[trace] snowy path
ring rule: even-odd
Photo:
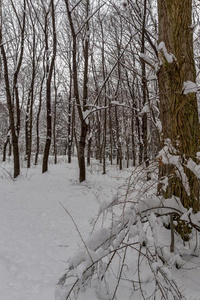
[[[0,277],[0,300],[54,300],[54,289],[57,282],[64,269],[66,260],[77,248],[77,243],[80,243],[80,239],[69,217],[61,206],[59,202],[66,206],[75,220],[83,236],[87,237],[90,226],[88,220],[95,215],[98,209],[97,197],[95,197],[95,187],[91,185],[93,183],[79,184],[77,181],[76,161],[73,165],[67,165],[51,166],[49,172],[42,175],[39,168],[30,170],[26,177],[21,177],[14,182],[10,178],[4,179],[0,178]]]
[[[82,242],[71,219],[60,204],[67,208],[74,219],[84,239],[86,238],[91,230],[90,220],[96,216],[100,202],[104,208],[104,201],[110,201],[115,198],[117,188],[121,185],[128,172],[118,172],[113,166],[106,175],[102,175],[102,169],[95,161],[87,175],[87,181],[82,184],[78,183],[78,177],[77,162],[73,160],[72,164],[51,165],[47,173],[41,175],[41,166],[29,170],[23,169],[23,174],[14,182],[3,168],[10,169],[9,164],[0,166],[0,300],[54,300],[54,291],[57,283],[67,265],[66,260],[76,252],[78,247]],[[185,294],[187,300],[200,300],[199,275],[199,268],[200,264],[199,257],[188,257],[188,264],[178,271],[175,267],[171,272]],[[79,293],[78,300],[97,300],[93,289],[89,288],[85,293]],[[129,296],[124,295],[118,298],[127,300]]]

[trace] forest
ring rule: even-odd
[[[89,238],[83,237],[78,223],[61,198],[58,204],[70,220],[81,241],[78,252],[69,259],[67,270],[63,264],[62,275],[58,276],[55,291],[55,300],[73,299],[104,300],[126,299],[200,299],[200,289],[196,287],[198,293],[191,296],[186,284],[184,289],[175,279],[179,270],[194,269],[199,277],[200,187],[200,136],[199,115],[200,93],[200,3],[196,0],[30,0],[0,0],[0,143],[2,195],[6,194],[4,187],[5,182],[10,181],[14,188],[35,171],[42,182],[55,171],[65,166],[71,181],[75,181],[80,191],[80,198],[86,184],[92,192],[99,206],[90,229],[86,228]],[[110,186],[115,192],[110,195]],[[134,256],[135,266],[130,260]],[[59,183],[56,176],[55,187]],[[37,196],[43,201],[44,196]],[[71,193],[70,185],[67,193]],[[104,198],[107,191],[109,196]]]

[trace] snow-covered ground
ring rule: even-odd
[[[78,180],[77,160],[70,164],[64,163],[56,165],[50,165],[48,173],[41,174],[41,166],[28,170],[22,170],[23,175],[13,181],[8,173],[10,166],[6,164],[0,166],[0,300],[53,300],[55,286],[64,270],[68,257],[72,255],[81,241],[72,221],[66,213],[61,205],[67,208],[70,213],[73,217],[83,237],[86,238],[91,228],[90,221],[98,212],[99,201],[101,201],[112,196],[117,185],[117,179],[101,175],[101,169],[97,164],[90,168],[87,181],[79,185]]]
[[[80,184],[78,180],[78,174],[77,161],[74,159],[71,165],[63,162],[57,165],[50,165],[47,173],[41,175],[41,166],[34,167],[29,170],[22,169],[22,175],[14,181],[11,177],[11,165],[7,163],[0,166],[0,300],[54,300],[55,287],[59,279],[63,274],[69,257],[73,256],[77,249],[78,245],[82,245],[81,239],[71,219],[62,206],[66,207],[78,227],[84,241],[92,229],[92,221],[97,215],[99,207],[103,207],[105,201],[109,202],[116,197],[118,187],[123,183],[123,177],[128,176],[127,172],[120,173],[115,166],[109,169],[107,175],[102,175],[102,168],[95,160],[87,172],[87,181]],[[179,286],[182,285],[187,300],[200,300],[200,259],[188,257],[192,261],[181,270],[173,269],[173,278],[177,279]],[[81,293],[77,300],[97,300],[94,290],[89,288],[86,293]]]

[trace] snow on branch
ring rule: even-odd
[[[149,223],[152,233],[155,249],[155,253],[158,253],[159,260],[163,261],[165,268],[167,264],[182,264],[181,256],[177,253],[170,253],[159,239],[158,230],[159,223],[157,217],[166,216],[170,214],[177,215],[184,221],[190,224],[197,230],[200,231],[200,213],[193,214],[192,209],[188,209],[184,208],[179,198],[174,196],[168,199],[164,199],[162,196],[150,195],[145,197],[142,197],[125,210],[123,214],[116,220],[112,222],[108,228],[102,227],[91,235],[84,243],[73,257],[68,260],[68,269],[59,282],[56,292],[57,296],[56,299],[70,299],[72,292],[78,292],[81,287],[87,285],[96,272],[99,277],[101,283],[116,253],[128,247],[136,251],[136,253],[140,251],[140,245],[147,245],[148,252],[150,248],[148,248],[149,245],[152,249],[152,239],[147,235],[145,223]],[[159,264],[159,270],[162,269],[162,263],[157,260],[150,262],[154,264]],[[105,257],[109,258],[107,262],[105,262]],[[184,253],[184,249],[182,249],[180,253]],[[63,293],[64,297],[60,297],[61,293]]]
[[[185,166],[193,172],[198,179],[200,179],[200,165],[198,165],[190,158],[189,158],[186,165]]]
[[[195,83],[191,81],[187,81],[183,83],[183,87],[182,91],[184,95],[185,93],[185,95],[191,93],[196,93],[198,91],[198,87],[197,87],[196,83]]]
[[[163,54],[164,56],[164,57],[169,64],[174,63],[172,62],[177,59],[175,57],[172,53],[168,53],[168,52],[167,50],[164,42],[160,42],[159,46],[158,47],[159,52]]]
[[[143,53],[140,53],[140,59],[150,66],[153,70],[157,71],[158,69],[158,62],[154,60],[148,56]]]
[[[161,162],[162,163],[166,165],[172,165],[175,167],[176,171],[175,171],[177,176],[181,181],[181,182],[183,185],[188,196],[190,195],[190,189],[189,182],[187,176],[184,171],[184,169],[182,163],[182,158],[178,155],[176,155],[177,151],[176,150],[172,145],[170,139],[166,139],[165,144],[165,146],[161,149],[159,153],[158,158]]]

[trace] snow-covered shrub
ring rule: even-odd
[[[83,300],[79,295],[89,287],[95,290],[97,299],[111,300],[118,299],[164,299],[168,300],[173,299],[185,299],[183,288],[176,281],[173,276],[173,269],[178,269],[185,265],[184,255],[197,254],[199,249],[198,238],[198,234],[196,234],[200,229],[200,213],[194,214],[191,209],[187,210],[181,203],[180,199],[174,196],[166,200],[161,196],[156,195],[157,185],[157,168],[154,163],[151,167],[152,178],[149,182],[144,182],[146,170],[139,168],[127,179],[125,185],[121,187],[116,197],[115,195],[110,203],[101,203],[97,220],[107,212],[106,224],[110,217],[110,225],[95,229],[89,238],[85,241],[83,241],[83,245],[72,258],[69,259],[66,271],[57,285],[55,295],[57,300],[76,299]],[[189,242],[184,242],[178,234],[174,233],[174,215],[191,226],[191,233]],[[98,220],[94,222],[98,225]]]

